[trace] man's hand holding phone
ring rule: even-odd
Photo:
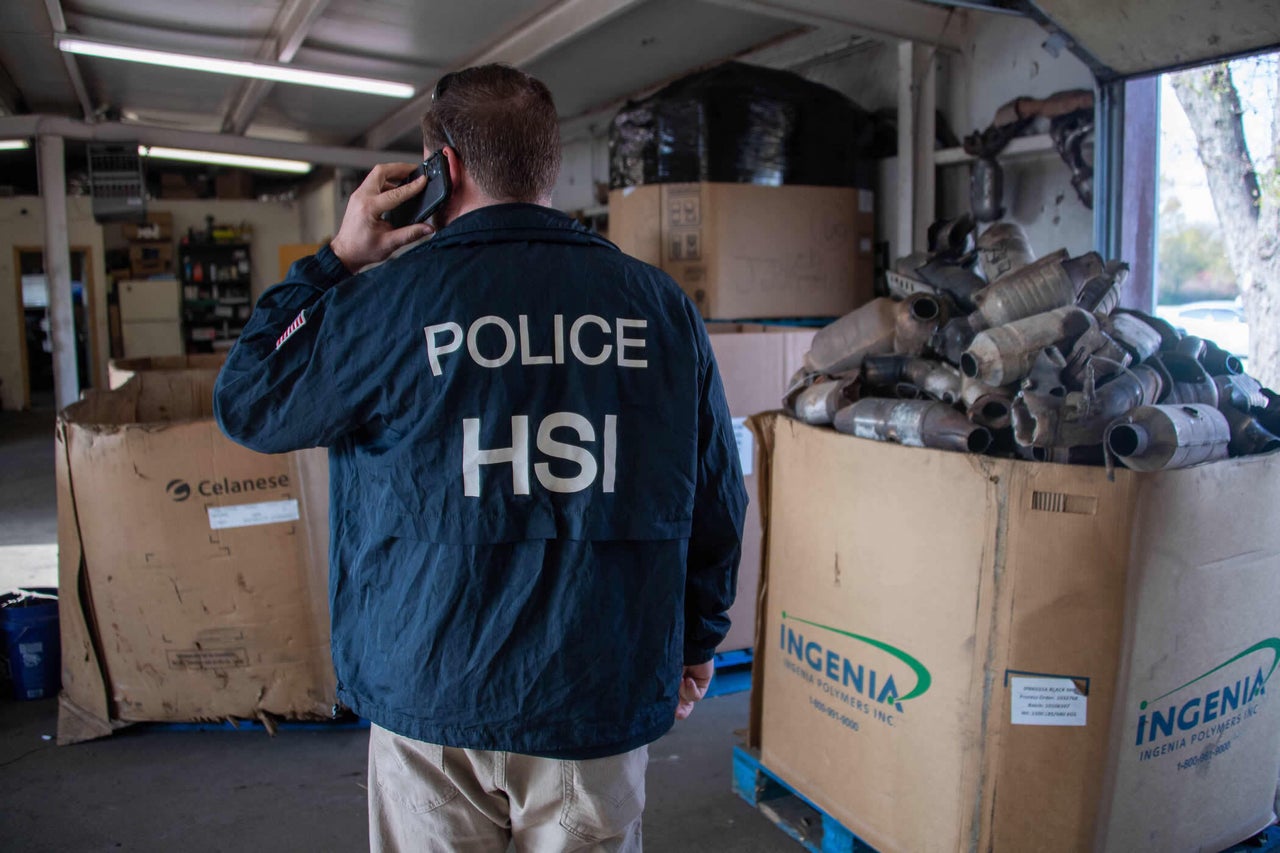
[[[428,221],[395,228],[382,216],[425,190],[427,179],[424,175],[406,183],[401,183],[418,169],[418,165],[410,163],[389,163],[376,165],[349,199],[338,233],[330,243],[330,247],[349,272],[355,273],[367,266],[383,261],[400,248],[435,232]]]

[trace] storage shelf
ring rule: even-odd
[[[1057,154],[1050,134],[1039,134],[1014,138],[996,158],[1002,161],[1014,158],[1024,158]],[[934,162],[937,167],[968,164],[974,162],[977,158],[969,154],[961,146],[934,151]]]

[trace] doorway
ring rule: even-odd
[[[17,287],[23,327],[19,340],[23,375],[23,408],[53,409],[55,405],[53,382],[53,360],[48,308],[48,284],[44,268],[43,250],[37,247],[15,247],[14,268],[17,274]],[[96,364],[93,268],[91,248],[86,247],[72,247],[70,257],[73,319],[78,380],[77,392],[93,386]]]

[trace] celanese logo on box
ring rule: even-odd
[[[166,491],[175,502],[181,502],[186,500],[190,497],[191,489],[190,485],[184,480],[180,479],[174,479],[169,482],[166,487]]]
[[[892,728],[904,710],[904,703],[924,695],[933,683],[931,673],[919,660],[903,650],[877,639],[803,619],[783,611],[779,640],[786,669],[816,689],[810,696],[810,705],[853,731],[861,730],[861,720],[870,719]],[[869,662],[862,660],[866,650],[860,646],[868,646],[880,653]],[[910,687],[904,693],[899,687],[899,682]]]
[[[287,488],[290,484],[290,479],[287,473],[278,475],[237,480],[226,478],[218,480],[209,479],[201,480],[197,483],[195,489],[201,496],[210,497],[238,494],[248,492],[273,490]],[[166,492],[174,502],[185,502],[191,495],[192,487],[187,481],[179,478],[169,481],[166,487]]]
[[[1280,662],[1280,638],[1272,637],[1258,642],[1194,678],[1153,699],[1140,701],[1135,740],[1139,761],[1148,761],[1181,752],[1177,767],[1180,771],[1203,765],[1229,749],[1238,727],[1257,715],[1265,695],[1265,687]],[[1260,661],[1255,655],[1269,652],[1271,656],[1268,667],[1265,657]]]

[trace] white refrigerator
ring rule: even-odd
[[[117,291],[125,358],[183,355],[185,351],[182,327],[179,281],[175,278],[157,278],[153,279],[124,280],[118,283]]]

